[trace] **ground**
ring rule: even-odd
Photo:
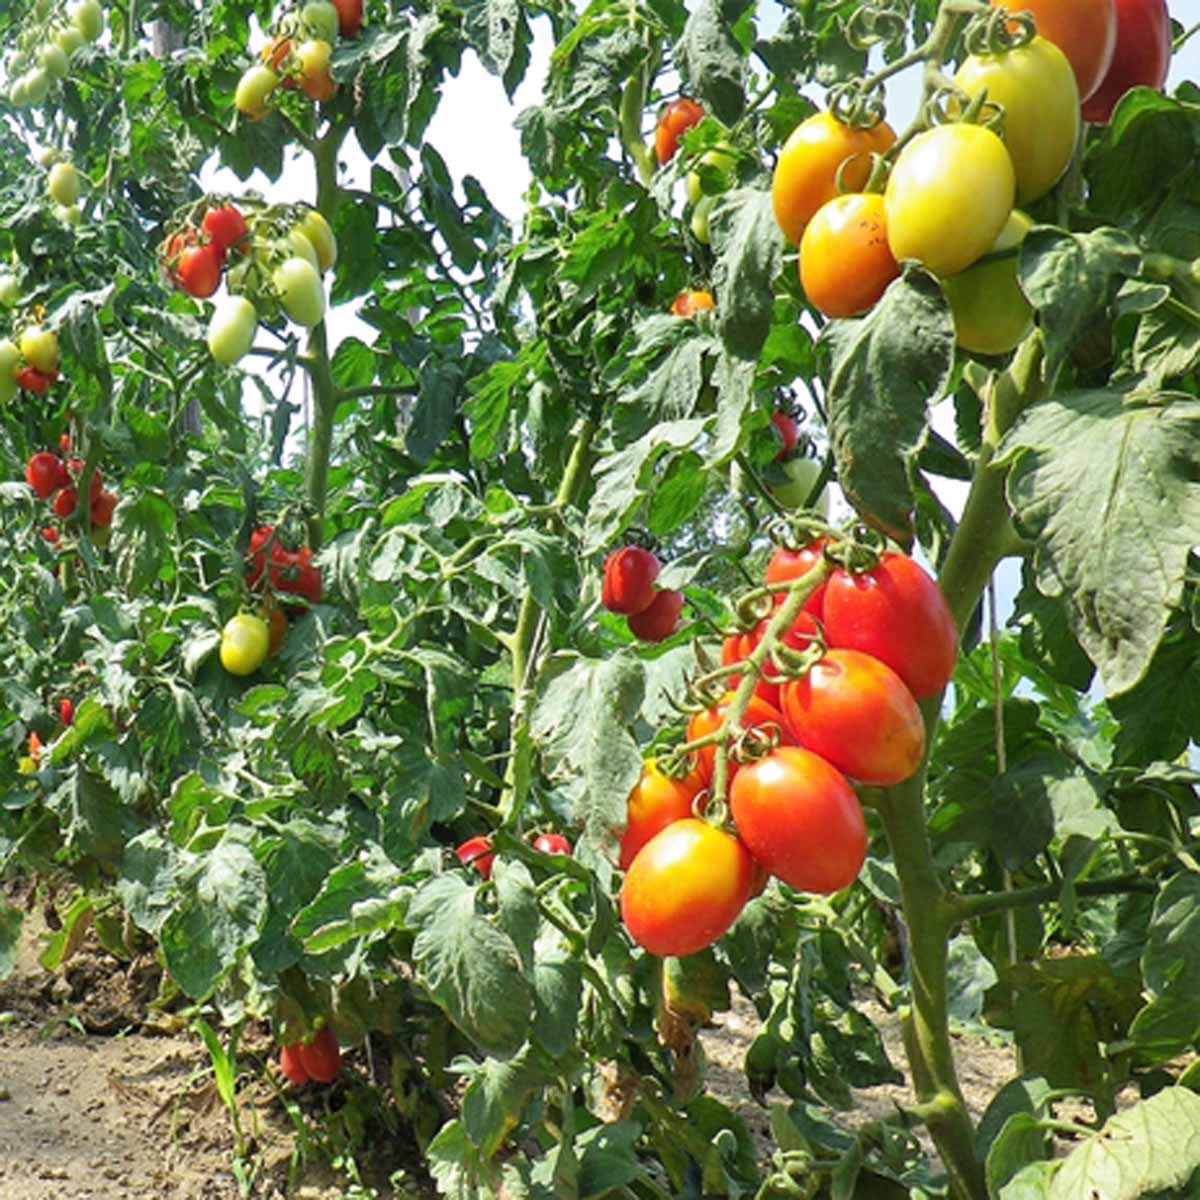
[[[434,1194],[416,1162],[399,1191],[387,1186],[386,1174],[357,1190],[329,1168],[325,1152],[304,1155],[282,1094],[257,1070],[245,1072],[239,1092],[241,1122],[248,1141],[242,1180],[235,1172],[236,1153],[230,1120],[217,1095],[203,1047],[172,1013],[154,1011],[160,973],[151,958],[122,965],[90,942],[57,973],[44,972],[37,959],[46,930],[35,908],[30,914],[16,970],[0,986],[0,1200],[284,1200],[424,1200]],[[740,1064],[756,1022],[753,1008],[741,999],[703,1035],[711,1091],[737,1106],[755,1137],[767,1147],[767,1113],[746,1095]],[[978,1116],[996,1090],[1014,1073],[1011,1050],[973,1039],[958,1048],[967,1102]],[[903,1088],[887,1087],[858,1093],[865,1114],[882,1114],[912,1098]],[[243,1065],[261,1064],[272,1052],[265,1031],[251,1031],[243,1048]],[[870,1014],[885,1030],[890,1055],[902,1064],[895,1021],[877,1007]],[[336,1098],[311,1087],[290,1102],[316,1110]]]

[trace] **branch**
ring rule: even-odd
[[[1001,892],[954,896],[947,899],[952,921],[956,924],[1000,912],[1021,907],[1039,906],[1060,899],[1063,889],[1060,884],[1053,883],[1044,885]],[[1075,894],[1085,896],[1098,896],[1132,894],[1154,894],[1157,890],[1156,883],[1139,872],[1125,875],[1082,882],[1074,886]]]

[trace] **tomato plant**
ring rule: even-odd
[[[1116,0],[1116,42],[1111,62],[1098,87],[1083,104],[1082,117],[1089,122],[1104,123],[1108,121],[1116,104],[1129,89],[1139,86],[1161,89],[1166,79],[1171,55],[1171,25],[1166,0]]]
[[[859,314],[870,308],[899,274],[899,268],[888,243],[883,195],[872,193],[839,195],[819,208],[806,226],[800,242],[799,266],[801,282],[808,300],[827,317],[846,317]]]

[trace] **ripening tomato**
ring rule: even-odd
[[[57,205],[71,206],[76,204],[80,196],[81,184],[78,172],[72,164],[65,162],[57,162],[51,167],[47,179],[47,192]]]
[[[257,120],[264,116],[268,110],[268,98],[279,82],[279,76],[268,67],[260,64],[249,68],[240,77],[235,94],[235,106],[240,113],[252,120]]]
[[[866,856],[868,837],[861,806],[845,776],[823,758],[801,747],[783,747],[740,771],[731,789],[730,808],[739,836],[757,862],[788,885],[800,891],[829,894],[849,886],[858,875]]]
[[[212,242],[187,247],[181,251],[174,265],[174,275],[182,289],[194,298],[208,298],[219,288],[224,260],[223,251]]]
[[[16,383],[18,387],[36,395],[43,395],[47,393],[52,385],[55,376],[45,374],[34,367],[28,366],[21,369],[16,376]]]
[[[315,38],[303,42],[297,49],[296,54],[301,70],[301,88],[309,98],[322,103],[327,102],[336,94],[337,86],[329,71],[329,64],[332,53],[332,47],[329,42]]]
[[[201,230],[211,244],[217,247],[223,254],[233,250],[243,254],[248,252],[248,243],[249,229],[245,218],[237,207],[231,203],[208,209],[204,216],[201,225]]]
[[[289,627],[287,618],[282,609],[276,604],[272,598],[268,598],[268,602],[263,604],[258,611],[258,616],[267,623],[269,634],[269,640],[267,658],[274,657],[281,651],[286,639]]]
[[[335,6],[327,0],[312,0],[305,4],[301,13],[301,24],[311,37],[331,43],[337,39],[339,30],[339,14]]]
[[[784,411],[780,410],[772,413],[770,420],[782,444],[781,448],[775,458],[776,463],[782,461],[797,446],[799,439],[799,426],[793,417]]]
[[[103,484],[103,477],[101,469],[97,465],[93,470],[89,486],[89,499],[94,504],[100,495]],[[68,464],[68,472],[70,477],[77,482],[81,479],[86,465],[81,459],[71,459]]]
[[[78,495],[74,486],[67,486],[58,491],[53,500],[53,510],[58,517],[65,519],[73,514],[78,504]]]
[[[247,676],[257,671],[266,658],[269,647],[269,632],[267,624],[259,617],[248,613],[239,613],[228,621],[222,631],[220,647],[220,662],[229,673],[240,676]]]
[[[625,876],[620,893],[621,917],[632,939],[651,953],[660,956],[682,956],[694,953],[714,943],[733,925],[748,899],[753,881],[753,860],[741,841],[693,817],[675,822],[656,835],[638,853]]]
[[[889,786],[910,778],[921,765],[925,747],[924,725],[918,705],[900,677],[889,666],[857,650],[831,649],[802,677],[788,681],[782,688],[782,707],[786,727],[796,743],[822,757],[849,776],[871,786]]]
[[[19,341],[21,355],[27,364],[43,374],[49,375],[57,370],[59,359],[59,349],[57,334],[39,326],[30,326],[22,332]]]
[[[336,1037],[329,1026],[324,1026],[309,1042],[298,1044],[298,1055],[300,1062],[310,1079],[315,1082],[328,1083],[335,1079],[341,1068],[341,1055]]]
[[[655,759],[651,758],[644,763],[641,776],[628,797],[626,825],[620,841],[618,866],[622,871],[627,870],[642,847],[653,837],[674,822],[693,816],[693,804],[703,785],[698,773],[694,771],[682,779],[675,779],[663,773]]]
[[[937,275],[952,275],[964,270],[990,249],[1014,205],[1016,181],[1012,158],[999,136],[980,125],[959,123],[936,126],[919,134],[899,153],[884,193],[888,242],[895,260],[913,259]]]
[[[1033,310],[1020,287],[1017,276],[1020,244],[1032,225],[1031,218],[1015,208],[986,256],[960,274],[944,279],[942,285],[954,319],[957,345],[970,352],[991,355],[1006,354],[1020,342],[1032,327]]]
[[[767,733],[773,732],[782,744],[792,744],[793,739],[786,729],[782,711],[753,694],[741,719],[741,730],[761,728]],[[692,715],[687,725],[686,738],[690,742],[715,732],[720,728],[734,693],[728,691],[715,706]],[[705,787],[711,783],[716,752],[716,745],[708,745],[695,752],[695,775]],[[728,760],[728,778],[732,779],[741,766],[730,753]],[[731,749],[739,734],[735,729],[730,736]]]
[[[338,12],[339,24],[339,33],[342,38],[355,38],[359,32],[363,18],[363,0],[331,0]]]
[[[691,290],[682,292],[675,298],[670,309],[671,314],[679,317],[690,318],[703,311],[715,311],[715,302],[711,293],[703,290]]]
[[[610,553],[605,561],[603,571],[602,604],[610,612],[627,615],[642,612],[652,604],[656,595],[654,584],[660,570],[659,560],[652,552],[636,546],[628,546]]]
[[[970,55],[955,75],[955,83],[967,96],[974,97],[986,90],[988,102],[1004,106],[1003,140],[1014,165],[1018,202],[1033,203],[1051,189],[1065,171],[1074,152],[1080,124],[1079,94],[1071,64],[1061,50],[1047,39],[1036,35],[1030,42],[998,55]]]
[[[559,834],[542,834],[537,837],[533,843],[534,849],[543,854],[553,855],[572,856],[572,846],[568,839]]]
[[[283,36],[274,37],[259,51],[261,63],[281,79],[281,86],[288,87],[295,86],[287,74],[288,62],[292,47],[291,39]]]
[[[41,533],[45,541],[51,544],[57,543],[59,539],[59,534],[57,529],[52,526],[42,527]]]
[[[748,659],[753,652],[761,638],[765,622],[761,622],[750,631],[726,636],[722,644],[722,666],[733,666]],[[760,678],[755,687],[754,695],[777,709],[779,705],[779,686],[769,682],[764,678]],[[725,682],[730,689],[737,689],[743,677],[739,674],[726,677]],[[769,663],[766,670],[770,670]]]
[[[884,121],[870,128],[853,128],[842,123],[828,111],[809,116],[794,129],[782,148],[773,174],[772,199],[776,220],[786,239],[793,244],[798,244],[806,226],[820,208],[839,194],[838,173],[841,168],[841,186],[848,191],[859,192],[866,184],[872,169],[872,154],[884,154],[895,141],[894,131]]]
[[[1082,115],[1086,121],[1102,124],[1108,121],[1118,101],[1131,87],[1144,86],[1161,90],[1169,70],[1172,47],[1172,33],[1166,0],[1116,0],[1116,44],[1111,64],[1094,94],[1083,104]]]
[[[764,580],[768,585],[784,583],[802,577],[822,560],[828,539],[819,538],[796,550],[783,546],[778,547],[767,565]],[[824,581],[806,600],[802,612],[821,619],[825,585]]]
[[[91,507],[91,520],[94,528],[109,528],[112,524],[113,516],[118,500],[116,494],[102,489],[92,502]]]
[[[281,305],[288,316],[298,324],[310,328],[320,323],[325,313],[325,295],[319,272],[313,264],[300,257],[292,257],[285,260],[273,273],[272,281]]]
[[[884,197],[877,193],[852,193],[835,197],[820,208],[806,226],[800,242],[799,269],[802,286],[809,301],[828,318],[843,318],[861,314],[872,307],[901,271],[888,244]]]
[[[309,1076],[301,1061],[299,1052],[300,1044],[296,1043],[291,1045],[280,1047],[280,1070],[284,1077],[291,1083],[299,1085],[309,1082]]]
[[[251,349],[258,325],[257,313],[252,303],[244,296],[228,296],[216,306],[209,322],[206,338],[206,343],[214,360],[226,366],[233,366]]]
[[[683,97],[667,105],[660,113],[656,127],[655,140],[656,157],[660,166],[671,160],[678,148],[678,139],[688,129],[699,123],[704,118],[704,111],[699,104],[690,99]]]
[[[1074,72],[1080,99],[1085,100],[1093,94],[1110,67],[1116,45],[1117,29],[1115,0],[991,0],[992,7],[1005,7],[1015,15],[1026,13],[1033,17],[1038,34],[1056,45],[1065,54]]]
[[[75,711],[73,701],[68,697],[60,700],[58,707],[58,714],[61,723],[66,726],[73,724],[74,714]]]
[[[477,835],[465,841],[457,847],[455,853],[462,865],[473,867],[484,880],[489,880],[495,858],[490,837],[482,835]]]
[[[329,270],[337,262],[337,242],[335,234],[325,217],[317,209],[310,209],[301,220],[296,228],[310,243],[317,257],[319,270],[323,272]]]
[[[57,490],[68,485],[70,481],[65,465],[57,455],[45,451],[34,454],[27,462],[26,482],[40,499],[46,500]]]
[[[856,649],[885,663],[899,675],[916,699],[921,700],[939,694],[952,677],[957,657],[959,633],[939,584],[914,560],[905,554],[887,551],[876,566],[857,575],[837,568],[827,582],[822,614],[828,645]]]
[[[628,615],[626,619],[629,630],[641,641],[652,643],[662,642],[674,634],[677,628],[684,599],[682,591],[670,589],[657,590],[650,606],[635,614]]]
[[[281,593],[302,597],[312,604],[320,603],[322,593],[322,580],[320,570],[312,562],[312,550],[306,546],[293,553],[284,551],[278,557],[274,555],[271,576],[272,586]]]

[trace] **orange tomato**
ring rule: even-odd
[[[888,244],[883,195],[876,193],[837,196],[821,207],[806,227],[800,243],[799,269],[802,286],[810,302],[825,315],[832,318],[843,318],[861,314],[872,307],[900,272]]]
[[[693,802],[703,786],[701,778],[694,772],[682,779],[673,779],[662,771],[654,758],[645,761],[640,779],[628,797],[626,827],[620,841],[619,868],[626,871],[642,847],[653,837],[669,825],[693,815]]]

